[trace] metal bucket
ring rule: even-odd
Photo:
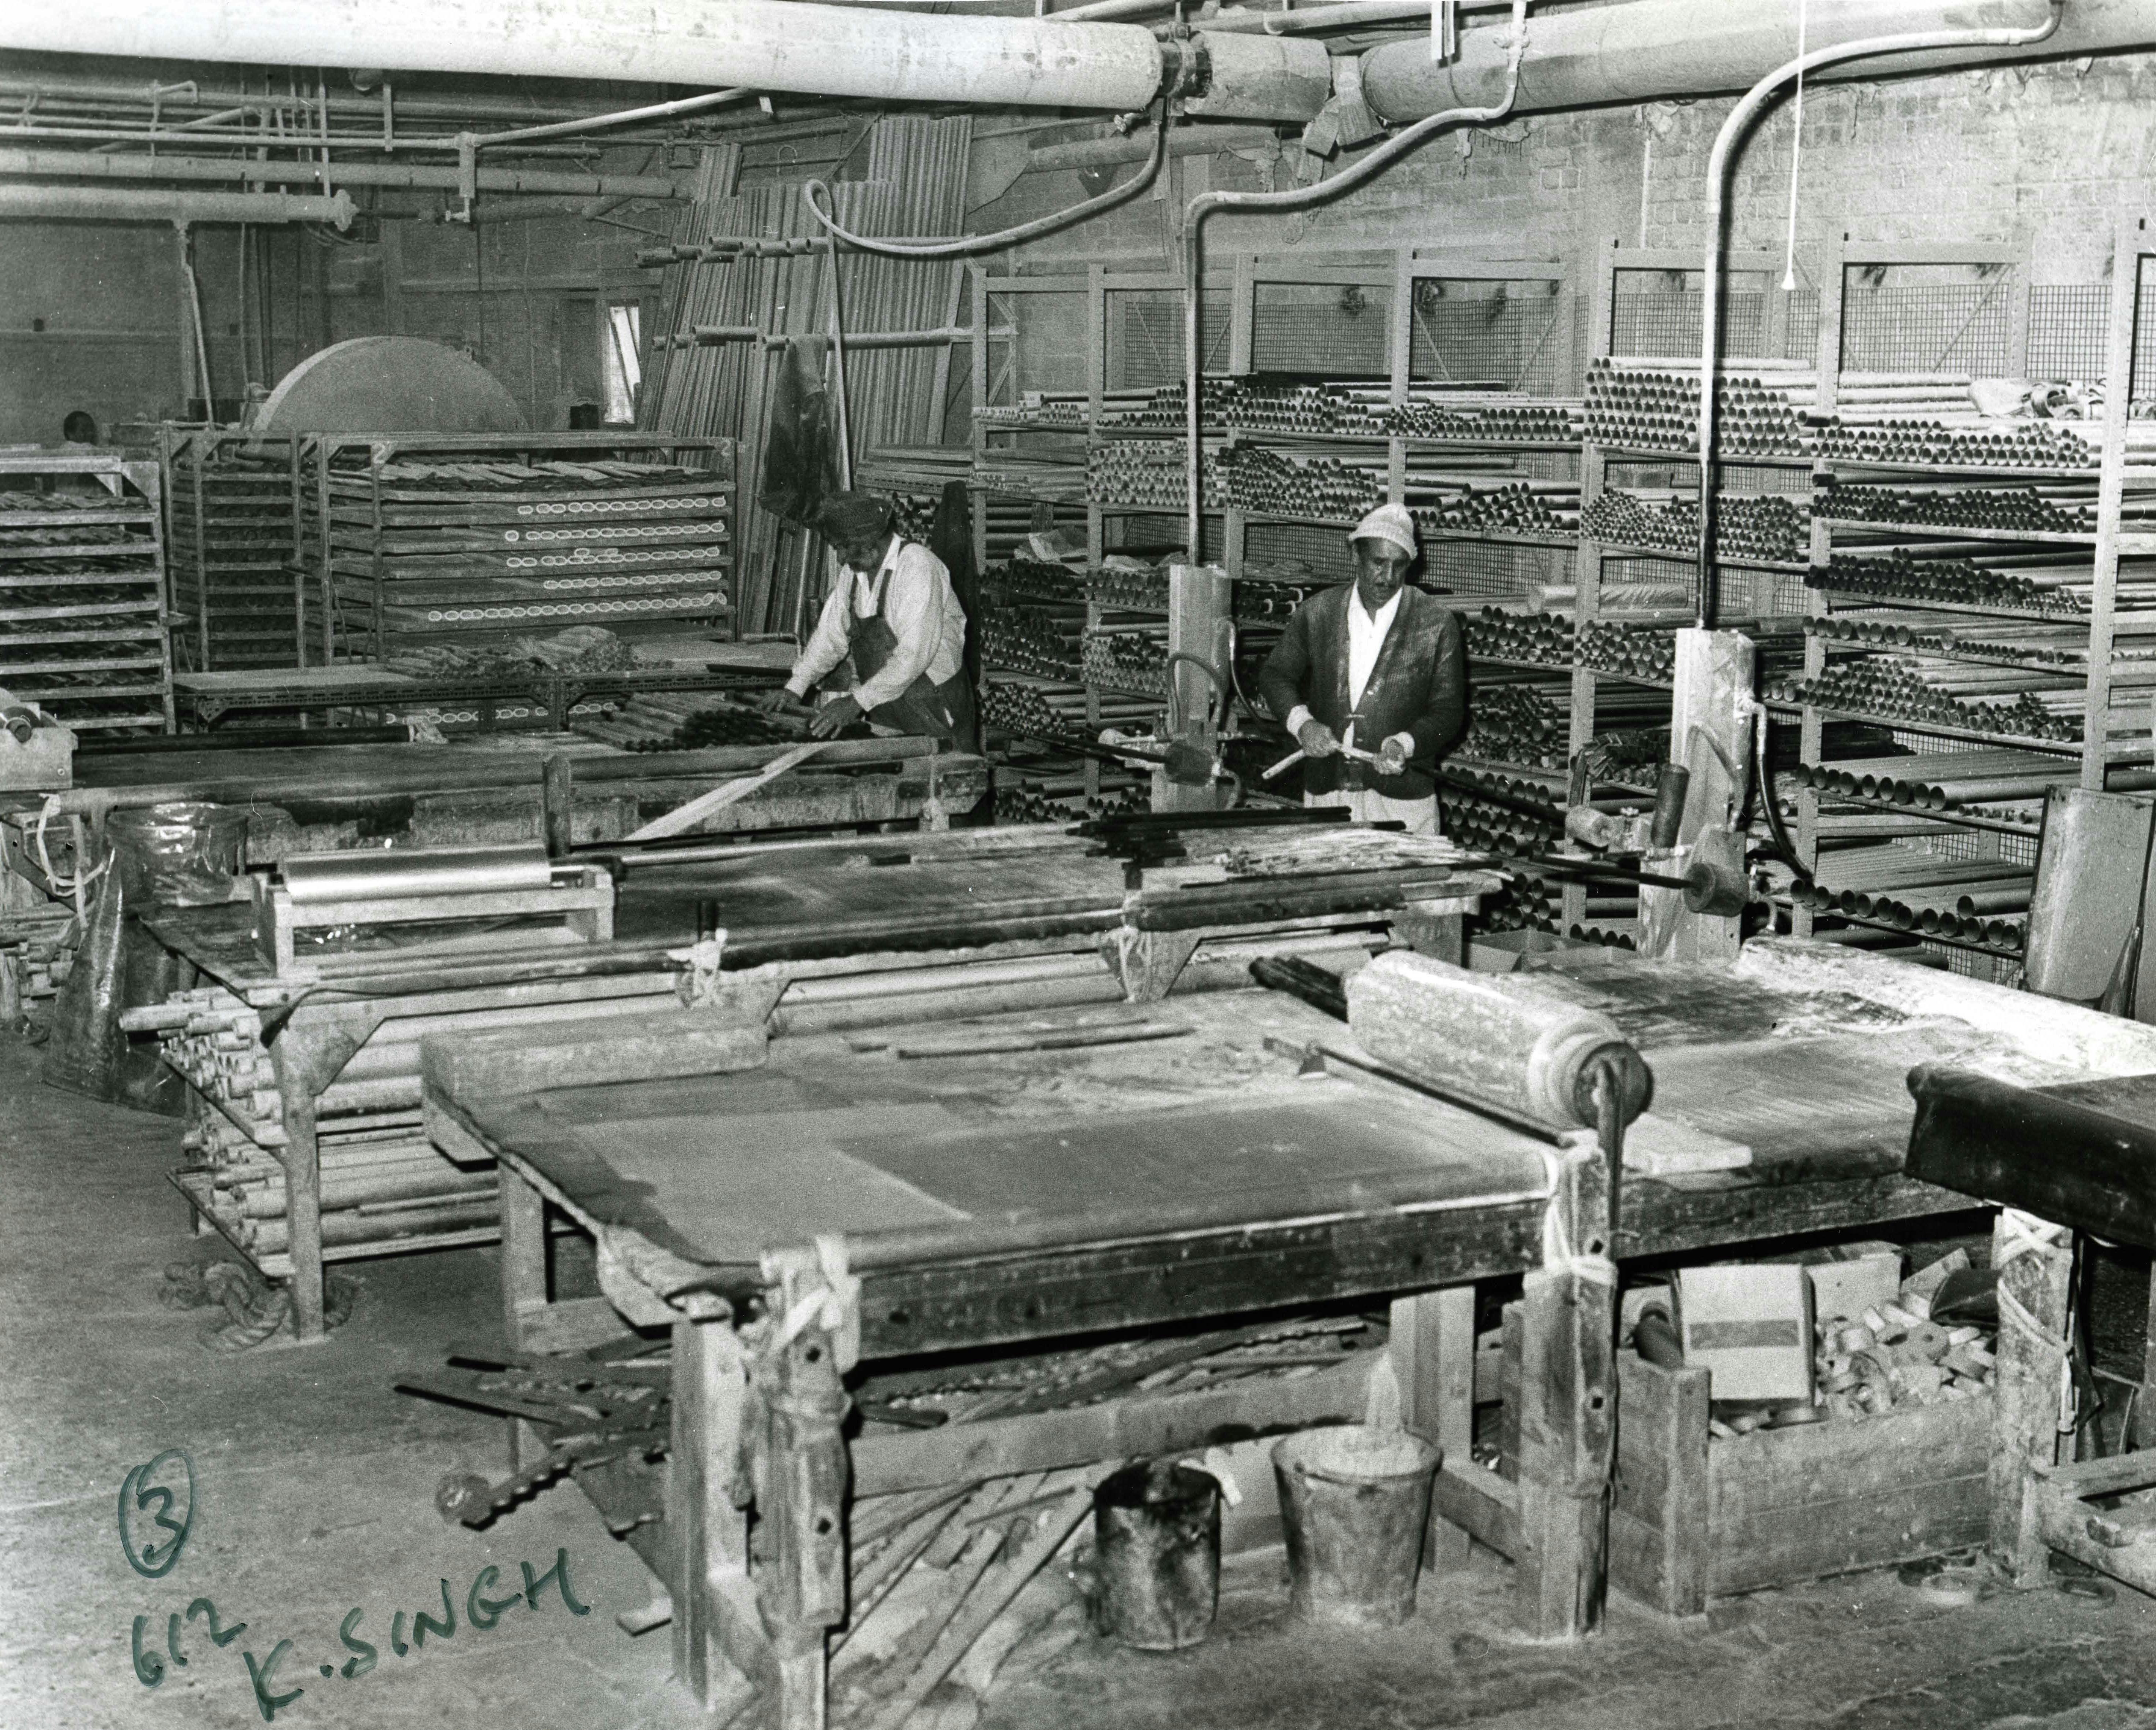
[[[1220,1486],[1210,1473],[1163,1461],[1130,1466],[1106,1478],[1095,1494],[1095,1534],[1100,1585],[1094,1606],[1099,1631],[1127,1646],[1146,1651],[1173,1651],[1195,1645],[1205,1639],[1216,1614],[1220,1552]]]
[[[185,907],[221,904],[228,900],[231,882],[243,869],[249,814],[245,810],[200,803],[177,802],[114,811],[107,820],[107,832],[131,910],[145,914],[156,906]]]
[[[1442,1456],[1437,1447],[1405,1431],[1376,1432],[1363,1425],[1337,1425],[1284,1437],[1272,1450],[1290,1569],[1291,1610],[1297,1617],[1314,1622],[1364,1626],[1396,1625],[1412,1617],[1433,1482]]]

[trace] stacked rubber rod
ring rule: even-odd
[[[1604,542],[1664,550],[1688,559],[1695,554],[1698,539],[1698,508],[1697,494],[1663,494],[1611,489],[1604,492],[1579,516],[1579,531],[1584,537]],[[1722,494],[1717,501],[1716,547],[1717,558],[1801,566],[1808,562],[1810,510],[1802,500],[1779,494]]]
[[[1517,612],[1488,606],[1463,621],[1469,656],[1569,668],[1575,654],[1576,627],[1571,617],[1548,612]]]
[[[1696,452],[1700,413],[1700,374],[1697,359],[1601,357],[1591,363],[1586,385],[1584,431],[1589,440],[1612,447],[1676,453]],[[1717,375],[1717,454],[1723,458],[1805,455],[1812,449],[1812,437],[1804,418],[1817,403],[1816,376],[1811,370],[1795,363],[1759,360],[1727,361]]]
[[[1955,859],[1913,846],[1890,843],[1823,851],[1810,883],[1793,883],[1790,893],[1797,904],[1922,936],[1943,939],[2005,955],[2019,955],[2023,947],[2034,873],[2030,865],[2002,860]]]
[[[1166,509],[1183,509],[1187,501],[1186,453],[1183,446],[1169,441],[1120,439],[1096,443],[1087,454],[1083,496],[1095,503]],[[1201,456],[1202,503],[1206,509],[1224,508],[1229,502],[1229,479],[1224,471],[1224,453],[1216,447],[1208,447]]]
[[[2082,739],[2085,693],[2082,679],[1925,658],[1866,655],[1833,662],[1816,678],[1771,680],[1768,689],[1777,701],[1817,706],[1892,721],[1931,724],[1994,736],[2076,743]]]

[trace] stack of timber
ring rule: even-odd
[[[162,481],[156,462],[133,462],[114,452],[27,449],[0,452],[0,687],[40,708],[77,731],[172,730],[175,725],[162,517]]]
[[[763,469],[785,350],[763,340],[700,342],[696,327],[754,330],[758,338],[828,340],[841,307],[846,332],[919,333],[953,330],[963,317],[965,262],[898,258],[824,246],[797,180],[741,186],[741,148],[727,144],[702,150],[690,200],[679,210],[671,245],[639,254],[639,262],[663,266],[659,315],[651,321],[638,425],[649,430],[735,439],[742,448],[741,573],[736,599],[741,631],[799,635],[813,621],[824,592],[826,573],[821,538],[762,504]],[[963,228],[971,117],[887,116],[868,128],[865,180],[837,182],[830,190],[835,219],[857,234],[921,238],[956,236]],[[847,351],[845,423],[855,468],[874,450],[898,448],[916,451],[942,441],[953,371],[950,340]],[[826,389],[836,389],[836,369],[827,350],[821,354]]]
[[[717,627],[732,616],[727,580],[735,559],[732,450],[723,446],[708,453],[717,467],[695,470],[661,458],[665,443],[624,434],[618,447],[639,455],[572,460],[552,455],[544,439],[460,440],[454,451],[398,451],[389,443],[341,450],[325,443],[309,505],[311,543],[322,549],[340,659],[386,663],[430,647],[501,644],[573,626],[598,626],[626,640]],[[326,497],[327,521],[322,521],[316,497]]]
[[[308,620],[300,535],[300,469],[294,441],[259,440],[251,433],[184,429],[167,424],[160,430],[159,453],[167,506],[174,621],[174,656],[189,672],[304,666],[309,655]]]

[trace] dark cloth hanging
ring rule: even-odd
[[[820,336],[789,339],[769,411],[758,502],[784,520],[801,527],[814,526],[824,499],[837,486],[833,408],[824,376],[828,340]]]
[[[980,616],[979,574],[974,559],[971,494],[966,482],[952,481],[943,488],[929,535],[928,549],[947,566],[953,594],[966,619],[963,668],[968,689],[979,693],[982,672],[978,621]]]

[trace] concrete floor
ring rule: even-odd
[[[263,1664],[288,1639],[272,1687],[305,1689],[278,1717],[344,1729],[506,1721],[528,1730],[690,1727],[697,1720],[670,1677],[667,1635],[624,1635],[613,1617],[648,1600],[648,1574],[572,1490],[547,1492],[480,1534],[444,1523],[430,1501],[445,1471],[501,1469],[497,1422],[391,1391],[399,1371],[438,1364],[451,1341],[499,1342],[493,1254],[471,1251],[357,1264],[366,1289],[355,1318],[325,1345],[219,1357],[198,1344],[205,1315],[157,1303],[165,1264],[195,1253],[162,1171],[174,1162],[172,1123],[85,1103],[36,1084],[34,1053],[0,1042],[0,1160],[14,1205],[0,1221],[0,1311],[8,1419],[0,1425],[0,1730],[179,1730],[261,1722],[244,1653]],[[1214,1638],[1192,1652],[1159,1657],[1085,1641],[1043,1675],[1000,1692],[982,1727],[1372,1730],[1474,1722],[1496,1730],[1612,1726],[1695,1730],[1760,1722],[1815,1724],[1836,1730],[1948,1730],[2042,1722],[2060,1730],[2138,1730],[2156,1724],[2156,1604],[2123,1592],[2107,1605],[2040,1592],[1943,1611],[1880,1574],[1746,1599],[1681,1627],[1617,1605],[1606,1634],[1577,1650],[1531,1647],[1507,1634],[1506,1567],[1486,1557],[1464,1575],[1427,1582],[1417,1621],[1385,1635],[1309,1635],[1287,1620],[1279,1560],[1270,1555],[1231,1566]],[[191,1456],[199,1487],[191,1535],[171,1575],[141,1579],[121,1552],[115,1511],[128,1471],[172,1447]],[[464,1594],[481,1567],[547,1569],[562,1548],[584,1616],[572,1616],[552,1592],[483,1632],[465,1624]],[[131,1637],[139,1615],[151,1651],[162,1647],[167,1618],[203,1596],[243,1632],[220,1651],[198,1620],[181,1636],[187,1661],[152,1692],[136,1679]],[[387,1640],[392,1611],[439,1608],[444,1579],[458,1602],[457,1632],[398,1658]],[[352,1680],[320,1667],[347,1658],[337,1630],[352,1609],[379,1661]]]

